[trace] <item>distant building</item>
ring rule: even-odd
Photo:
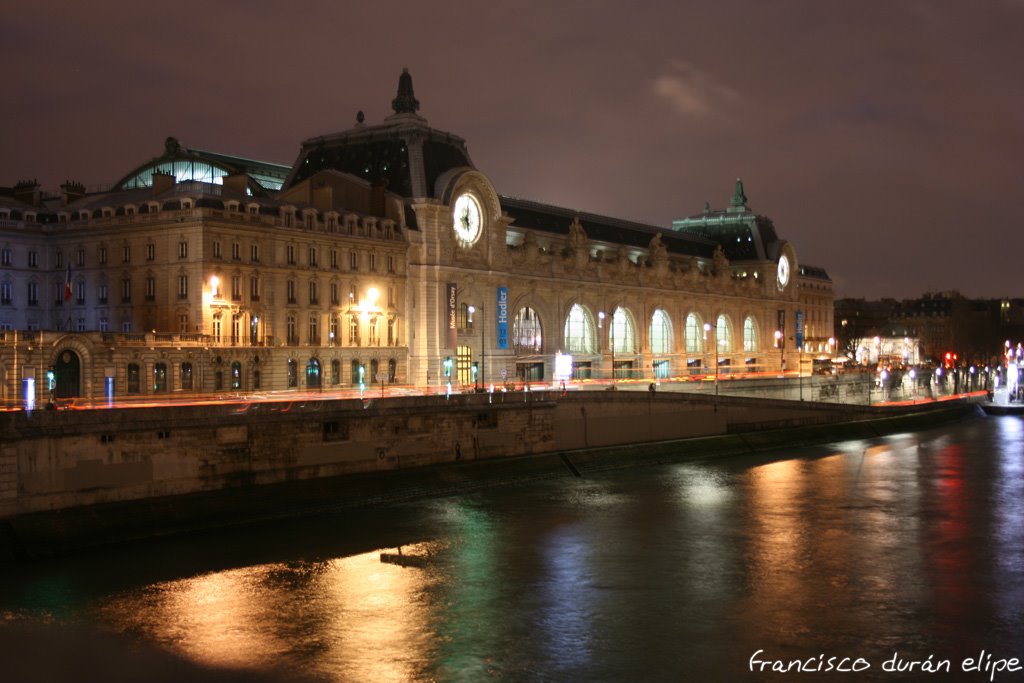
[[[778,237],[769,219],[751,213],[738,180],[730,208],[677,221],[670,230],[502,195],[472,162],[462,138],[431,128],[419,113],[409,73],[402,73],[391,116],[373,126],[360,113],[352,129],[306,139],[292,167],[187,148],[168,137],[161,156],[129,170],[113,187],[93,191],[71,181],[49,195],[31,180],[0,191],[0,386],[9,404],[32,383],[38,400],[47,397],[46,373],[54,372],[54,396],[94,398],[172,393],[318,389],[395,383],[421,387],[552,379],[556,354],[571,354],[573,377],[669,378],[708,372],[717,359],[720,372],[776,371],[802,331],[806,351],[824,353],[833,334],[831,282],[824,270],[799,263],[794,246]]]
[[[912,356],[915,350],[923,361],[945,362],[948,353],[962,363],[983,365],[995,363],[1001,355],[1006,342],[1019,343],[1024,337],[1024,299],[968,299],[955,290],[926,294],[916,299],[869,301],[861,299],[840,299],[835,302],[839,349],[853,357],[858,348],[866,348],[870,354],[872,347],[880,345],[873,339],[892,340],[888,347],[895,350],[901,340],[911,340],[914,348],[908,349]],[[884,347],[878,354],[887,356]]]

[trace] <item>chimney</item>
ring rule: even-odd
[[[15,185],[13,194],[15,199],[20,202],[34,206],[41,206],[41,197],[40,186],[37,180],[21,180]]]
[[[153,196],[157,196],[171,189],[175,184],[175,176],[172,174],[158,171],[154,171],[152,175],[152,184]]]
[[[62,185],[60,186],[63,192],[63,204],[66,206],[84,197],[85,195],[85,186],[81,183],[74,181],[67,181]]]

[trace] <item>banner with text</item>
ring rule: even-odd
[[[447,325],[446,348],[454,350],[457,346],[457,288],[456,283],[447,283],[446,287],[445,308],[444,313]]]
[[[497,314],[496,318],[497,324],[497,349],[508,349],[508,287],[497,287]]]

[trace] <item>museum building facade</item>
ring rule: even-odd
[[[410,74],[403,72],[391,115],[378,125],[367,125],[361,113],[348,131],[307,139],[292,167],[191,149],[168,137],[161,156],[132,170],[111,188],[91,193],[72,181],[50,196],[31,180],[0,191],[0,384],[5,405],[64,398],[105,399],[166,394],[306,390],[398,385],[455,389],[565,379],[664,380],[777,372],[798,367],[797,355],[831,353],[833,286],[824,269],[800,265],[793,245],[779,238],[771,221],[751,211],[739,179],[727,208],[699,213],[661,228],[505,196],[472,164],[464,139],[429,127],[414,95]]]

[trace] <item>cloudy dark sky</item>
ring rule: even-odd
[[[48,2],[8,4],[0,18],[0,55],[5,66],[0,186],[35,177],[51,190],[68,178],[93,186],[111,182],[160,152],[168,134],[193,147],[291,164],[303,138],[348,128],[361,108],[372,123],[387,116],[402,67],[410,68],[422,113],[432,126],[466,137],[474,162],[504,193],[663,226],[675,218],[727,204],[736,177],[743,177],[751,208],[772,218],[803,262],[827,268],[840,296],[907,297],[955,288],[970,296],[1024,296],[1024,227],[1020,206],[1024,177],[1024,4],[1021,0],[907,1],[686,1],[348,2]]]

